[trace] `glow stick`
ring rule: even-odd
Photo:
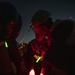
[[[36,61],[37,64],[41,58],[40,56]]]
[[[8,45],[6,41],[5,42],[5,47],[8,48]]]

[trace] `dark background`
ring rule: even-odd
[[[54,22],[56,19],[66,19],[68,15],[69,18],[71,15],[71,19],[75,21],[75,0],[0,0],[0,2],[1,2],[5,1],[10,2],[15,6],[17,10],[20,14],[22,17],[23,24],[21,30],[21,31],[17,39],[18,43],[19,42],[24,38],[23,42],[28,43],[30,41],[34,38],[35,38],[34,31],[33,33],[32,28],[28,33],[29,27],[30,29],[29,24],[31,19],[35,12],[41,9],[48,10],[50,13],[51,11],[51,16]],[[75,36],[74,32],[75,32],[74,30],[73,33],[69,43],[71,44],[71,42],[74,46],[75,42],[74,43],[75,39],[74,41]]]

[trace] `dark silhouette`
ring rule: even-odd
[[[62,73],[65,73],[67,75],[75,75],[75,70],[74,69],[75,65],[74,67],[75,63],[75,60],[74,62],[75,56],[75,47],[73,46],[66,45],[68,44],[66,42],[67,40],[70,36],[72,32],[74,24],[75,23],[71,20],[62,20],[62,21],[57,23],[57,26],[56,24],[54,28],[53,26],[53,30],[50,36],[53,37],[54,43],[53,41],[48,51],[46,52],[45,57],[46,60],[54,65],[57,69],[58,70],[59,68],[59,72],[57,74],[60,75],[60,71]],[[52,72],[54,72],[51,74],[55,75],[56,75],[56,74],[53,70]]]
[[[35,34],[35,39],[31,40],[29,43],[27,52],[24,54],[24,58],[27,70],[27,75],[30,73],[31,68],[34,68],[35,72],[35,75],[40,75],[40,74],[43,68],[44,69],[45,68],[44,57],[44,55],[48,49],[50,45],[50,43],[52,40],[50,37],[47,37],[51,34],[47,32],[51,31],[50,32],[52,31],[50,30],[52,26],[53,22],[52,23],[52,18],[50,17],[49,16],[50,13],[48,11],[44,10],[40,10],[36,12],[33,16],[31,20],[30,26],[34,32]],[[41,56],[41,58],[37,64],[36,61],[38,58],[39,57]],[[49,40],[50,42],[48,42]]]
[[[21,66],[21,60],[22,62],[21,58],[20,53],[19,55],[17,44],[16,39],[18,36],[20,32],[20,30],[22,26],[22,19],[20,15],[17,11],[16,9],[11,3],[7,2],[1,2],[0,5],[0,45],[1,43],[0,47],[0,51],[1,51],[3,51],[2,55],[1,52],[0,53],[1,60],[0,65],[0,75],[14,75],[13,69],[12,68],[12,64],[11,66],[12,62],[15,64],[17,72],[17,75],[23,75],[22,69]],[[8,45],[8,47],[6,48],[4,44],[6,41]],[[5,56],[5,60],[4,58]]]

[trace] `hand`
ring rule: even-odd
[[[41,56],[36,55],[32,56],[37,60],[40,56],[41,57],[40,60],[41,61],[43,61],[43,58],[45,57]]]

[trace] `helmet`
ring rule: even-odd
[[[12,25],[14,29],[15,24],[17,23],[18,17],[18,13],[16,9],[11,3],[7,2],[0,2],[0,34],[2,38],[6,37],[7,28],[11,26]]]
[[[18,18],[17,10],[16,9],[11,3],[5,2],[1,2],[0,5],[0,22],[2,23],[3,21],[3,25],[5,23],[6,24],[11,22],[12,20],[15,24]]]
[[[55,41],[59,42],[63,42],[67,41],[67,40],[70,36],[72,32],[74,26],[74,22],[71,20],[62,20],[61,22],[61,19],[59,23],[57,23],[57,24],[54,28],[52,33],[52,37],[56,40]]]
[[[41,24],[45,23],[48,19],[50,15],[50,12],[49,12],[45,10],[40,10],[36,12],[33,16],[30,23],[33,24],[35,22],[39,22],[39,24]]]

